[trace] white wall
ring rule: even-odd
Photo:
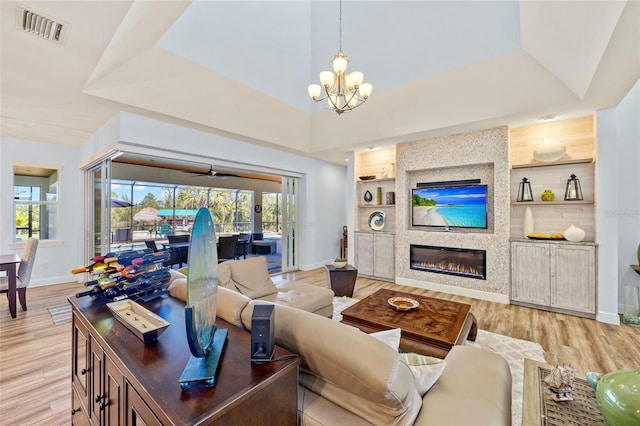
[[[622,311],[622,306],[624,295],[623,289],[625,285],[640,283],[640,278],[629,266],[637,263],[636,252],[640,239],[640,169],[637,164],[640,156],[640,80],[617,107],[598,111],[597,118],[598,141],[597,146],[597,182],[598,186],[597,229],[599,247],[598,272],[598,320],[613,323],[619,323],[618,313]]]
[[[83,160],[89,160],[117,144],[121,149],[143,149],[156,156],[187,155],[203,157],[202,162],[217,160],[222,165],[225,161],[259,168],[279,174],[300,177],[300,195],[299,212],[300,216],[299,265],[301,269],[312,269],[323,265],[339,255],[339,242],[342,232],[342,226],[347,223],[345,190],[347,173],[346,167],[267,147],[253,144],[231,138],[129,113],[122,112],[117,115],[87,141],[81,149]]]
[[[78,267],[81,262],[82,248],[82,216],[83,206],[81,194],[81,175],[77,167],[78,159],[78,148],[24,140],[1,138],[0,146],[0,252],[22,255],[23,245],[14,245],[13,200],[13,161],[26,162],[48,166],[61,166],[59,177],[60,227],[56,241],[41,241],[38,248],[30,285],[37,286],[54,284],[76,280],[70,273],[71,269]]]

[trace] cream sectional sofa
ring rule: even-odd
[[[411,371],[398,352],[376,339],[354,328],[322,316],[281,304],[275,304],[275,338],[277,344],[300,356],[301,362],[298,405],[301,425],[351,426],[366,425],[432,425],[436,426],[457,425],[511,425],[511,374],[507,363],[502,357],[489,351],[469,346],[455,346],[446,357],[446,367],[434,385],[422,397],[418,392]],[[219,288],[217,316],[238,327],[250,330],[253,306],[269,301],[253,300],[237,291],[226,288]]]
[[[333,313],[333,300],[334,294],[332,290],[304,283],[280,283],[276,286],[269,276],[265,257],[253,257],[246,259],[229,261],[218,264],[218,282],[220,286],[242,294],[249,298],[289,306],[324,316],[330,317]],[[172,279],[169,288],[170,294],[182,300],[186,300],[186,277],[171,269]]]

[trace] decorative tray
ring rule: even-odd
[[[419,302],[414,299],[405,297],[393,297],[388,299],[388,303],[398,311],[408,311],[415,308],[419,307]]]
[[[157,339],[165,330],[170,324],[168,321],[148,310],[139,304],[130,300],[125,300],[116,302],[107,303],[107,307],[111,310],[115,318],[140,339],[147,343]]]
[[[368,175],[366,176],[359,176],[359,179],[363,181],[370,180],[372,180],[376,178],[376,176],[374,175]]]
[[[539,234],[534,236],[532,235],[528,235],[527,237],[528,239],[537,240],[565,240],[564,236],[561,237],[559,236],[545,235]]]

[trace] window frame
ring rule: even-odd
[[[40,238],[39,246],[60,246],[63,242],[61,236],[62,231],[60,227],[61,223],[61,178],[62,166],[42,163],[16,161],[12,161],[12,170],[13,178],[11,195],[12,199],[12,242],[8,244],[9,248],[14,249],[24,248],[26,244],[26,240],[20,241],[15,240],[17,232],[16,223],[16,214],[18,205],[26,206],[30,205],[44,207],[53,206],[56,212],[55,217],[55,225],[56,233],[55,238],[44,239]],[[27,167],[54,170],[57,175],[56,186],[56,201],[41,200],[39,201],[27,200],[15,200],[15,190],[16,186],[33,186],[31,185],[16,185],[16,167]]]

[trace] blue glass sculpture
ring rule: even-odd
[[[189,245],[187,287],[187,297],[185,311],[187,338],[192,355],[180,379],[180,385],[182,389],[186,389],[192,381],[204,381],[207,386],[213,386],[215,382],[215,375],[222,351],[227,338],[227,329],[216,330],[217,280],[217,251],[214,227],[210,212],[205,208],[200,208],[196,216]]]

